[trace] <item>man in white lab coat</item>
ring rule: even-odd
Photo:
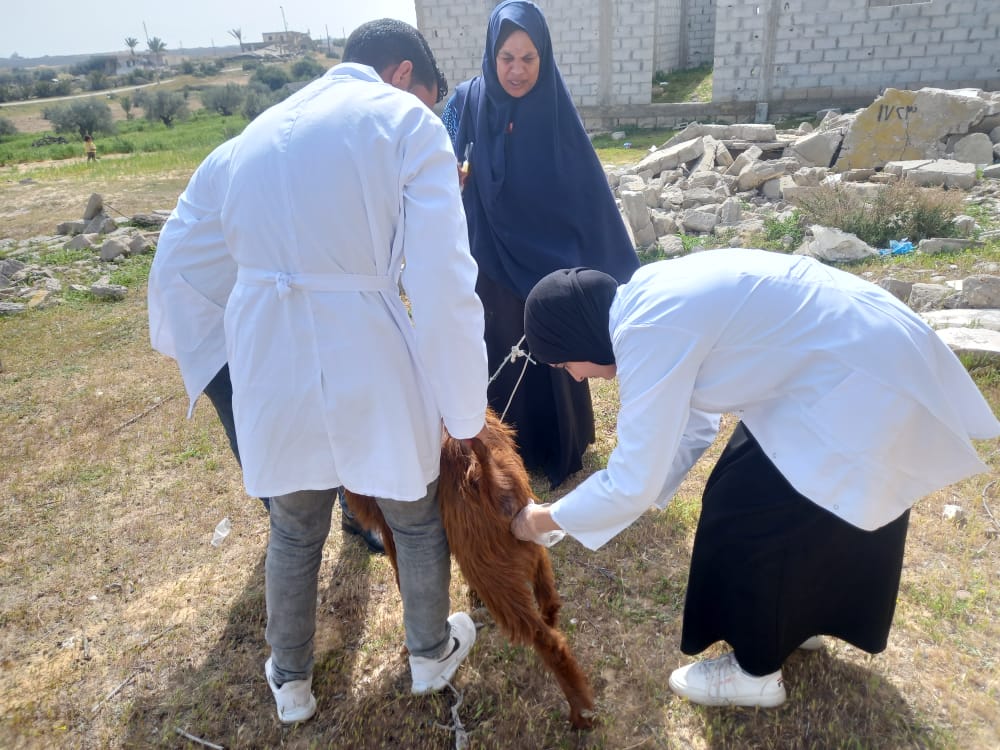
[[[477,269],[470,255],[453,154],[446,131],[430,108],[447,89],[423,37],[409,25],[385,19],[360,26],[347,41],[342,64],[254,120],[235,142],[229,158],[227,190],[221,213],[222,232],[239,270],[225,311],[225,335],[233,392],[235,421],[247,492],[271,498],[271,525],[266,562],[267,640],[272,650],[264,669],[283,723],[308,719],[317,707],[311,689],[317,577],[337,486],[375,497],[395,534],[413,693],[443,689],[475,640],[475,627],[465,612],[448,616],[450,558],[435,499],[442,426],[455,438],[471,439],[484,428],[487,377],[482,307],[474,292]],[[401,281],[412,307],[409,311],[398,295]]]
[[[561,270],[542,279],[527,298],[525,335],[533,357],[566,370],[573,378],[618,378],[621,404],[617,424],[618,441],[607,466],[551,506],[529,505],[511,524],[516,537],[530,540],[560,528],[593,550],[602,546],[654,504],[663,508],[717,433],[720,413],[736,412],[741,420],[707,482],[694,544],[683,621],[681,651],[695,655],[716,641],[727,640],[734,652],[677,669],[668,682],[676,693],[705,705],[777,706],[786,699],[780,664],[797,647],[819,648],[822,634],[834,635],[874,654],[885,648],[898,590],[910,506],[921,496],[987,469],[970,441],[1000,435],[1000,425],[959,360],[916,314],[880,287],[806,257],[727,248],[648,265],[621,287],[607,275],[587,269]]]
[[[148,283],[148,311],[152,347],[177,361],[189,398],[188,418],[192,413],[197,399],[204,392],[216,410],[236,460],[241,462],[233,417],[232,393],[223,323],[225,306],[236,280],[237,266],[226,245],[221,223],[221,210],[228,188],[229,161],[235,141],[230,139],[215,149],[197,168],[160,233]],[[342,529],[361,538],[371,552],[385,552],[378,531],[364,529],[346,507],[342,489],[337,493],[342,511]],[[269,498],[263,497],[262,504],[269,509]]]

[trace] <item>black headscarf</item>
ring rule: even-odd
[[[588,268],[574,268],[555,271],[543,277],[528,295],[525,305],[524,331],[529,350],[534,358],[543,363],[590,362],[601,365],[615,364],[609,328],[609,313],[618,285],[613,276]]]

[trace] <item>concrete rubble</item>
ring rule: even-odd
[[[626,224],[639,249],[673,257],[685,251],[680,235],[712,235],[715,245],[745,246],[769,219],[788,217],[797,204],[823,186],[838,185],[868,201],[892,182],[906,181],[919,186],[937,186],[969,192],[968,201],[986,205],[1000,216],[1000,91],[923,89],[916,91],[888,89],[868,107],[849,114],[828,109],[817,127],[805,122],[795,130],[780,130],[771,124],[690,124],[636,164],[607,171]],[[881,253],[849,233],[830,227],[812,226],[800,247],[787,247],[787,251],[811,255],[829,263],[849,263]],[[903,300],[922,313],[949,307],[982,307],[969,295],[937,282],[908,284]],[[970,236],[977,228],[974,218],[966,215],[955,220],[961,238],[925,238],[915,248],[920,253],[953,252],[977,244]],[[976,334],[952,335],[955,347],[965,351],[973,339],[1000,357],[1000,345],[985,343],[992,335],[976,328]]]

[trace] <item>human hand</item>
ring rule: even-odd
[[[538,504],[532,501],[521,510],[513,519],[510,526],[511,532],[518,539],[535,543],[543,546],[550,547],[565,537],[565,533],[552,518],[549,504]]]

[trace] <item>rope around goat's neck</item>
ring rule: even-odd
[[[494,382],[508,362],[512,363],[519,357],[524,357],[525,361],[520,374],[511,393],[503,412],[499,420],[503,421],[526,371],[528,364],[538,364],[531,358],[530,354],[521,349],[520,346],[525,340],[525,335],[522,336],[517,343],[511,347],[510,353],[503,361],[489,380],[488,385]]]

